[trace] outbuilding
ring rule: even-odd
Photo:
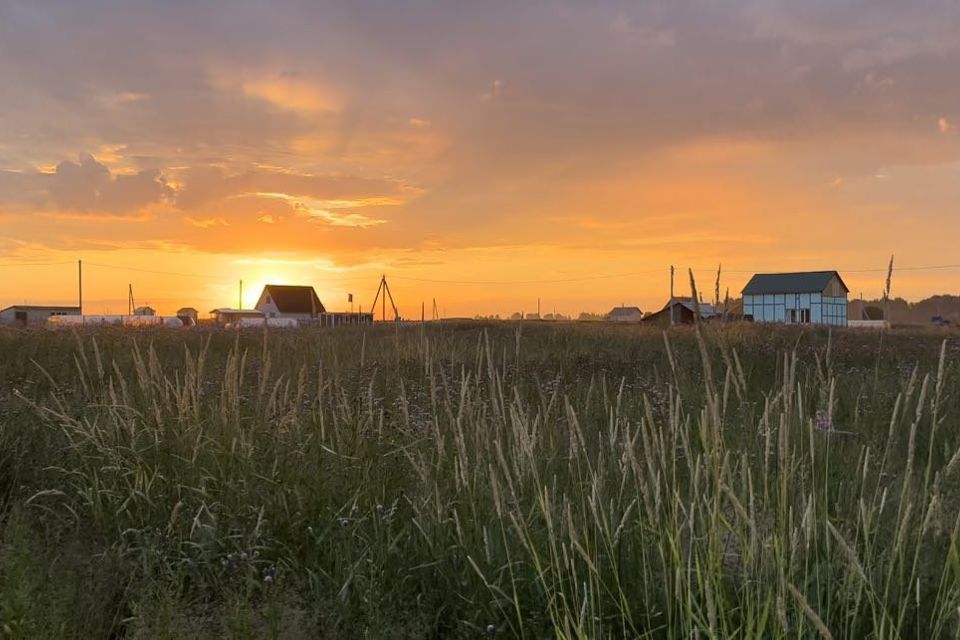
[[[44,325],[50,317],[72,315],[80,315],[81,311],[79,307],[71,306],[47,306],[25,305],[14,305],[0,311],[0,324],[11,324],[24,326],[31,325]]]
[[[643,316],[641,310],[635,306],[619,306],[613,308],[606,316],[606,320],[610,322],[624,322],[628,323],[633,322],[640,322]]]
[[[649,314],[644,318],[644,322],[666,326],[673,324],[689,324],[694,323],[698,316],[700,320],[708,320],[718,317],[718,311],[714,305],[701,302],[697,304],[692,297],[674,297],[659,311]]]
[[[176,316],[181,319],[184,326],[194,326],[198,324],[199,318],[199,313],[197,309],[192,307],[183,307],[177,311]]]
[[[754,274],[743,290],[743,318],[757,322],[772,322],[790,324],[805,324],[839,326],[847,326],[848,312],[848,288],[837,271],[817,271],[773,274]]]
[[[210,315],[212,316],[215,323],[221,325],[231,325],[239,323],[242,319],[251,318],[264,318],[263,312],[255,309],[216,308],[210,311]]]

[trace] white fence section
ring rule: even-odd
[[[889,322],[885,320],[848,320],[848,327],[853,328],[858,328],[879,330],[888,329],[889,327]]]

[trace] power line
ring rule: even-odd
[[[205,274],[176,272],[161,270],[148,269],[135,267],[129,267],[92,262],[85,262],[85,264],[97,267],[111,269],[121,271],[128,271],[154,274],[216,281],[220,283],[233,283],[236,281],[232,277],[214,276]],[[373,278],[369,275],[358,275],[356,276],[350,276],[328,277],[322,279],[326,283],[340,283],[357,281],[362,280],[366,281]]]
[[[564,283],[606,280],[665,272],[667,267],[628,272],[575,277],[515,280],[463,280],[441,279],[394,275],[393,279],[416,282],[439,284],[499,286]],[[90,266],[121,271],[136,272],[233,283],[234,278],[197,273],[188,273],[115,265],[88,261],[84,263]],[[960,264],[944,264],[915,266],[894,267],[893,272],[906,272],[960,269]],[[76,264],[72,261],[47,262],[0,263],[0,268],[5,267],[64,266]],[[723,269],[723,274],[777,273],[781,270],[743,269]],[[841,268],[836,270],[842,273],[885,273],[888,268],[867,268],[847,269]],[[370,279],[369,275],[326,277],[326,282],[344,282]],[[691,267],[695,271],[715,271],[715,267]]]
[[[14,268],[36,266],[54,266],[75,265],[76,261],[68,261],[64,262],[30,262],[8,263],[0,263],[0,268],[5,267],[10,267]]]
[[[129,271],[173,276],[211,280],[217,280],[225,282],[233,282],[234,278],[219,277],[206,274],[190,273],[175,272],[147,269],[135,267],[129,267],[90,262],[86,262],[85,264],[92,266],[123,271]]]
[[[405,276],[392,276],[394,279],[429,283],[471,285],[513,285],[536,284],[563,283],[596,280],[611,279],[664,272],[667,268],[657,268],[648,270],[625,273],[565,278],[504,281],[464,280],[455,280],[420,278]]]
[[[932,265],[905,267],[894,267],[892,272],[905,271],[917,271],[936,270],[953,269],[960,268],[960,264],[947,264],[945,265]],[[728,274],[744,274],[767,273],[786,273],[781,270],[747,269],[723,269],[721,273]],[[842,274],[849,273],[886,273],[888,270],[887,266],[882,268],[862,268],[852,269],[840,268],[832,269]],[[716,272],[716,267],[690,267],[695,271],[709,271]]]

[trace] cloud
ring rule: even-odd
[[[340,107],[339,100],[330,90],[324,89],[317,85],[294,78],[281,76],[277,77],[246,81],[241,84],[244,94],[262,99],[283,109],[298,111],[334,111]]]
[[[136,216],[150,206],[165,203],[172,197],[173,192],[160,171],[153,169],[127,174],[115,174],[89,154],[82,154],[78,161],[62,161],[50,172],[36,170],[24,171],[0,171],[0,209],[11,209],[15,211],[78,214],[98,214],[128,216]]]
[[[362,206],[362,202],[348,201],[321,201],[309,198],[302,198],[284,193],[257,192],[256,197],[278,200],[287,203],[296,213],[309,219],[323,221],[333,226],[364,228],[385,224],[387,220],[372,218],[359,213],[340,210]],[[262,222],[268,222],[263,215],[257,219]],[[369,204],[392,204],[388,202],[374,202]],[[274,222],[271,217],[270,222]]]
[[[378,179],[344,175],[318,175],[262,169],[250,170],[235,174],[229,174],[220,167],[212,166],[185,169],[180,177],[182,188],[177,192],[176,205],[185,210],[195,209],[238,196],[277,193],[323,201],[349,200],[357,207],[366,204],[399,204],[415,194],[416,190],[400,182],[383,178]]]
[[[40,202],[44,194],[39,174],[35,172],[30,172],[6,170],[0,170],[0,213],[13,213],[29,211],[34,204]]]
[[[610,23],[610,29],[613,33],[630,37],[643,46],[652,47],[671,47],[675,45],[676,37],[674,31],[669,29],[659,29],[638,23],[632,18],[622,13],[616,16]]]
[[[500,97],[504,89],[505,83],[500,79],[495,79],[489,86],[488,90],[483,93],[481,97],[486,101],[492,101]]]
[[[197,218],[186,216],[182,219],[187,223],[198,228],[205,229],[218,226],[230,226],[230,223],[224,217],[206,218]]]
[[[55,173],[48,178],[47,192],[53,206],[61,211],[89,213],[135,214],[149,205],[162,202],[172,196],[172,191],[159,170],[148,170],[129,175],[113,175],[105,165],[98,162],[92,155],[85,154],[80,157],[79,162],[63,161],[57,165]]]
[[[942,116],[937,122],[938,131],[942,134],[947,134],[952,133],[956,131],[956,125],[952,123]]]

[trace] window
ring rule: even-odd
[[[811,319],[810,309],[799,309],[800,315],[800,323],[810,323]]]

